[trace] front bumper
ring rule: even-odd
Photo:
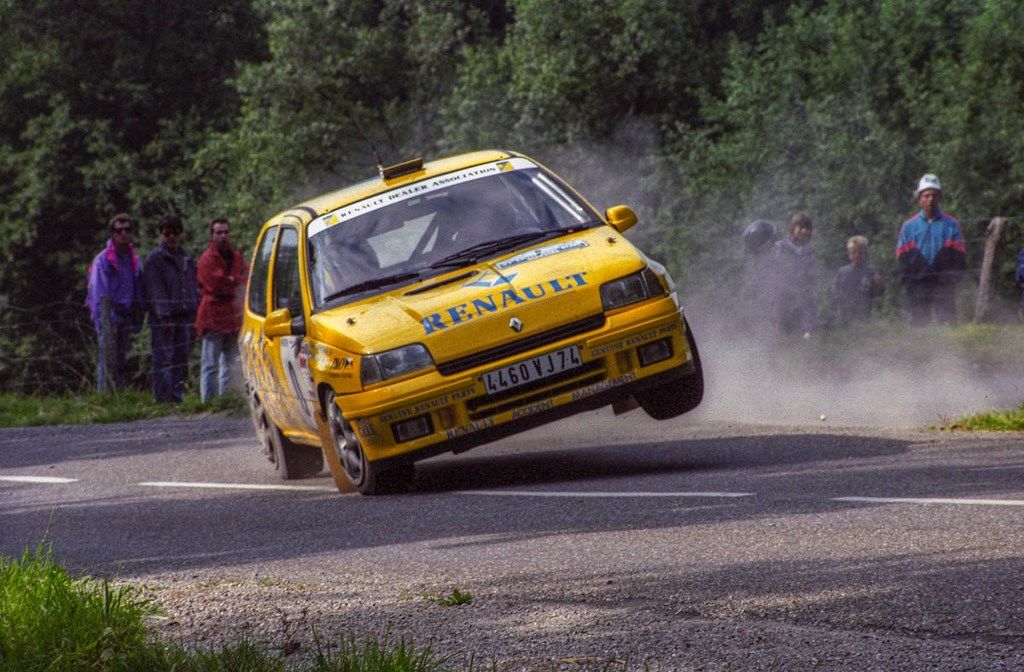
[[[587,332],[559,338],[558,331],[551,332],[557,340],[490,361],[470,361],[471,367],[445,376],[441,371],[453,368],[439,363],[438,370],[340,398],[341,409],[361,441],[368,460],[416,460],[447,451],[459,452],[576,413],[600,407],[645,388],[693,373],[694,369],[682,313],[669,297],[647,301],[603,316],[599,326]],[[487,394],[483,381],[483,373],[572,345],[578,346],[583,366],[497,394]],[[650,352],[657,352],[656,362],[651,360]]]

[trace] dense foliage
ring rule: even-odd
[[[206,244],[206,223],[215,214],[229,217],[243,246],[266,217],[300,199],[373,172],[375,144],[386,161],[494,146],[525,151],[563,173],[601,208],[626,201],[642,215],[634,235],[664,260],[695,297],[734,285],[743,259],[737,233],[755,217],[783,223],[795,209],[811,213],[822,266],[830,270],[842,264],[844,239],[857,232],[871,237],[876,265],[888,275],[898,223],[916,208],[910,194],[920,173],[937,172],[946,186],[946,206],[964,222],[973,281],[977,278],[985,224],[996,214],[1012,218],[1004,251],[1024,244],[1018,211],[1024,203],[1024,6],[1012,0],[755,0],[708,2],[704,0],[430,0],[220,0],[210,3],[122,1],[28,3],[0,0],[0,310],[0,375],[9,389],[82,388],[90,378],[92,334],[82,308],[85,267],[106,238],[105,221],[116,211],[129,210],[145,223],[140,248],[153,246],[155,217],[170,210],[185,216],[194,252]],[[999,294],[1007,307],[1014,300],[1005,253],[998,268]],[[889,291],[886,309],[896,311],[900,292]]]

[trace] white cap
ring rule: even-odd
[[[918,186],[915,192],[915,198],[919,197],[922,192],[929,189],[933,189],[942,192],[941,182],[937,176],[933,174],[925,174],[920,178]]]

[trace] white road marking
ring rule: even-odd
[[[35,476],[0,476],[0,481],[18,482],[25,483],[58,484],[62,484],[75,482],[79,479],[57,477]]]
[[[557,492],[537,491],[485,490],[478,491],[455,491],[451,494],[464,495],[525,497],[572,498],[629,498],[633,497],[642,498],[738,498],[754,496],[755,493],[733,492],[647,492],[643,491],[633,492],[596,492],[590,491],[584,492],[562,491]]]
[[[973,499],[965,498],[894,498],[872,497],[841,497],[832,499],[832,501],[847,502],[890,503],[933,504],[999,506],[1024,506],[1024,500]]]
[[[271,484],[220,483],[204,482],[169,482],[158,481],[154,482],[142,482],[137,485],[149,487],[176,488],[224,489],[262,490],[313,491],[336,492],[337,488],[330,486],[275,485]]]

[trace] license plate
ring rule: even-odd
[[[577,346],[570,346],[558,350],[488,372],[483,375],[483,379],[487,393],[492,394],[502,392],[529,383],[562,373],[567,370],[582,366],[579,350]]]

